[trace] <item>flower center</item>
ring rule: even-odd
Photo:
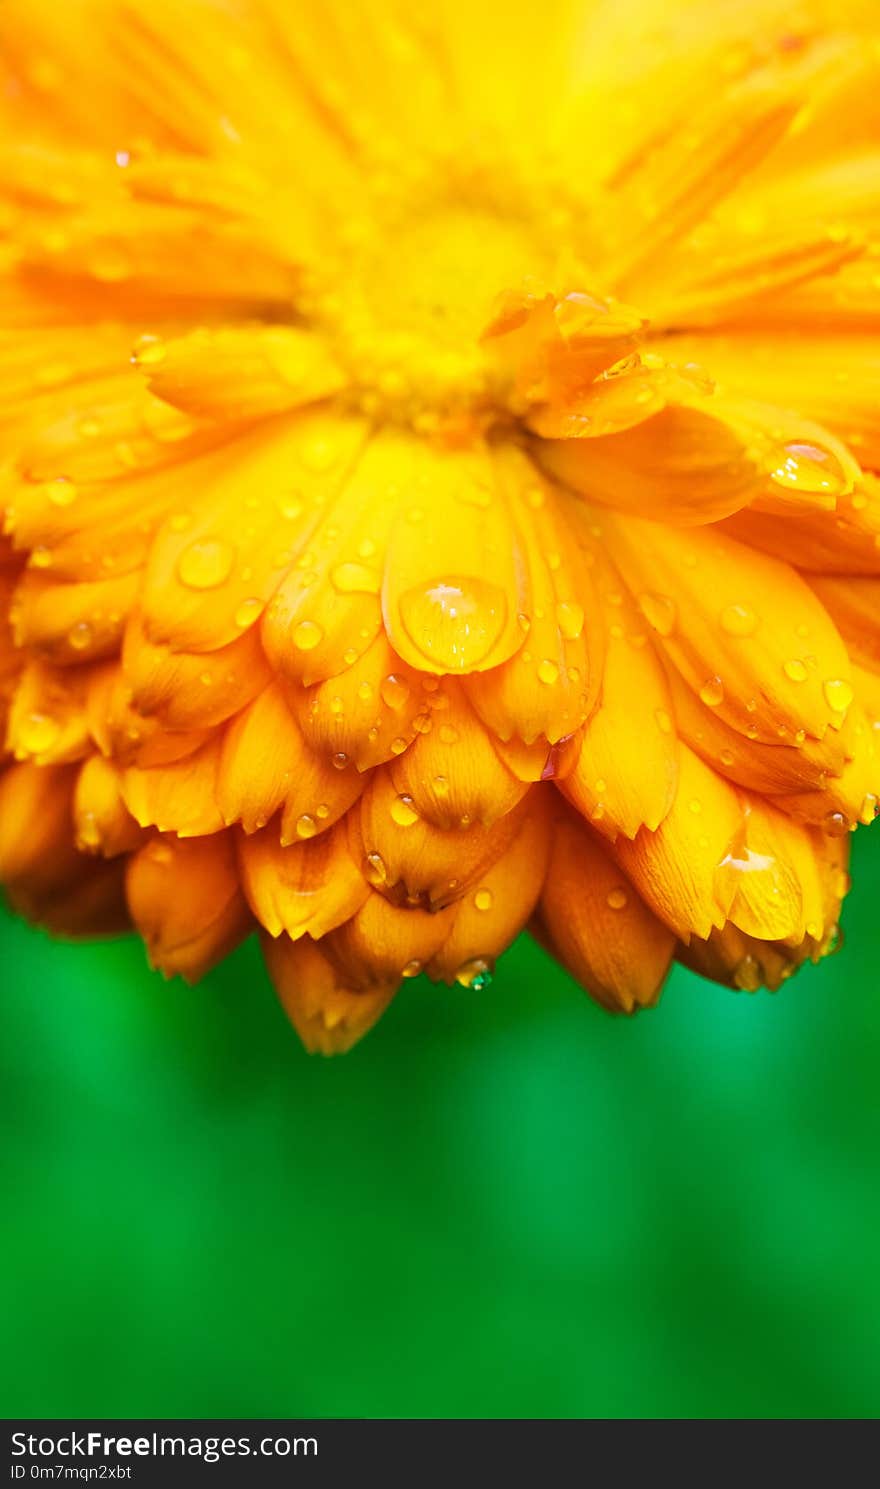
[[[502,291],[552,275],[558,260],[559,224],[536,207],[532,185],[507,179],[498,164],[473,170],[466,180],[452,179],[449,165],[432,173],[428,184],[387,187],[362,215],[341,225],[339,251],[333,258],[325,289],[315,296],[313,312],[332,337],[335,352],[350,374],[360,409],[429,430],[452,423],[488,422],[505,397],[497,362],[480,341]]]

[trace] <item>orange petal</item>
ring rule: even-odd
[[[597,1001],[610,1010],[630,1012],[656,1002],[672,956],[674,938],[637,895],[599,841],[573,814],[565,813],[554,825],[551,853],[539,909],[541,923],[547,931],[554,954]]]
[[[370,890],[368,897],[355,915],[327,937],[323,944],[348,987],[367,988],[391,980],[396,985],[403,978],[414,976],[429,962],[442,945],[452,926],[455,914],[454,906],[432,914],[419,908],[394,906],[381,894]]]
[[[122,797],[119,770],[99,755],[94,755],[82,764],[77,778],[73,804],[73,813],[77,848],[82,852],[112,857],[134,851],[143,841],[144,833],[126,809]]]
[[[324,759],[342,768],[350,761],[362,772],[402,754],[421,728],[428,726],[433,695],[421,689],[419,676],[396,656],[381,631],[362,655],[327,680],[308,688],[290,685],[287,695],[308,746]]]
[[[838,497],[835,510],[799,514],[796,523],[787,515],[750,509],[739,513],[724,524],[723,529],[736,539],[812,574],[880,575],[880,479],[869,473],[863,473],[851,495]]]
[[[129,859],[126,874],[126,891],[133,920],[144,939],[151,965],[168,977],[178,975],[194,983],[222,959],[244,938],[252,924],[239,886],[235,854],[229,833],[183,843],[175,840],[152,840]]]
[[[89,669],[56,669],[43,662],[33,661],[25,665],[10,703],[7,738],[8,746],[18,760],[30,759],[41,765],[66,763],[82,758],[90,749],[86,703],[89,681]]]
[[[424,906],[435,910],[458,900],[508,848],[518,830],[524,814],[524,802],[489,827],[474,824],[463,830],[441,831],[419,815],[412,800],[395,789],[390,773],[385,769],[376,770],[357,812],[348,816],[351,850],[372,886],[398,903]]]
[[[293,939],[306,934],[318,939],[355,914],[371,891],[348,851],[345,829],[339,826],[308,841],[281,846],[276,823],[258,832],[238,839],[238,850],[243,888],[255,916],[274,938],[284,932]]]
[[[397,980],[352,989],[323,948],[306,936],[295,942],[284,936],[275,941],[265,934],[262,938],[263,954],[271,977],[286,1013],[308,1052],[329,1055],[346,1052],[366,1034],[388,1006],[397,988]]]
[[[496,959],[513,941],[526,924],[536,904],[544,881],[550,846],[551,823],[544,801],[537,800],[509,848],[478,880],[473,889],[454,906],[454,922],[440,949],[433,957],[427,968],[429,975],[449,982],[472,979],[476,970],[491,969]]]
[[[134,604],[141,579],[137,573],[83,584],[59,583],[37,569],[28,569],[20,580],[15,593],[15,630],[17,643],[57,665],[66,665],[105,658],[117,652],[126,619]]]
[[[216,833],[225,826],[217,804],[216,787],[220,753],[220,739],[214,736],[192,754],[171,763],[149,767],[129,766],[122,773],[122,793],[126,808],[142,827],[153,826],[162,832],[175,833],[178,837],[187,838]]]

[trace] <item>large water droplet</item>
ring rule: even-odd
[[[79,621],[68,631],[68,642],[73,650],[82,651],[88,648],[93,638],[93,630],[87,621]]]
[[[419,820],[419,814],[415,808],[412,798],[408,795],[398,795],[391,804],[390,809],[391,818],[399,827],[409,827]]]
[[[454,576],[446,580],[437,580],[405,592],[400,601],[401,618],[409,638],[423,658],[435,666],[451,671],[464,671],[484,661],[500,638],[507,620],[507,602],[503,591],[497,586],[479,578]]]
[[[854,698],[854,690],[848,681],[841,679],[829,679],[823,685],[823,691],[827,704],[833,711],[843,713],[850,707]]]
[[[784,447],[781,460],[772,473],[772,478],[778,484],[811,494],[818,493],[840,494],[846,491],[850,484],[839,460],[831,451],[814,444],[793,442]]]
[[[489,986],[492,980],[492,966],[485,958],[473,958],[462,965],[456,973],[456,981],[461,985],[479,992]]]
[[[300,650],[307,651],[314,649],[323,640],[323,631],[316,623],[307,620],[301,622],[296,626],[293,636],[295,646]]]
[[[733,970],[733,980],[735,987],[742,991],[751,992],[757,992],[762,984],[762,971],[756,957],[748,953],[739,962]]]
[[[229,578],[235,558],[235,548],[229,541],[219,538],[205,538],[194,542],[185,549],[178,560],[177,571],[181,582],[193,589],[209,589],[221,586]]]
[[[383,702],[391,709],[398,711],[404,706],[409,696],[410,691],[409,686],[405,680],[396,674],[388,674],[382,681],[380,685],[380,694]]]
[[[707,679],[699,690],[699,697],[704,704],[709,707],[717,707],[724,701],[724,688],[721,679],[716,675]]]

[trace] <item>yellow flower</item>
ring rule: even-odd
[[[347,1048],[371,1026],[403,979],[420,973],[482,989],[498,956],[526,924],[606,1007],[629,1012],[655,1001],[672,958],[743,990],[771,986],[835,945],[850,829],[873,818],[880,781],[880,354],[880,50],[868,0],[547,0],[539,6],[468,0],[413,6],[406,0],[6,0],[0,20],[0,418],[3,424],[2,679],[8,751],[0,782],[0,874],[13,905],[60,933],[97,933],[134,921],[157,968],[196,979],[257,925],[271,975],[305,1044],[326,1052]]]

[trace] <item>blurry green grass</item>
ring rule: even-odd
[[[149,974],[138,942],[61,947],[6,916],[0,919],[4,1017],[2,1046],[3,1358],[0,1404],[4,1415],[876,1416],[880,1359],[880,997],[880,837],[859,834],[843,954],[793,980],[777,998],[736,996],[677,972],[658,1011],[629,1022],[604,1016],[527,940],[511,950],[487,993],[410,983],[376,1031],[348,1058],[330,1063],[305,1056],[276,1004],[252,944],[194,990]]]

